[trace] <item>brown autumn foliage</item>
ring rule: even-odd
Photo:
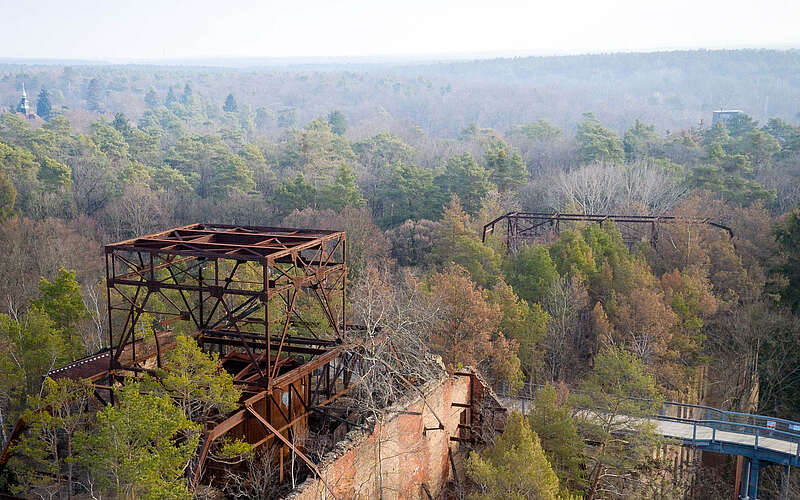
[[[753,300],[758,294],[766,278],[763,258],[772,252],[771,247],[774,243],[769,235],[769,215],[760,204],[746,208],[730,206],[702,191],[687,197],[675,210],[675,216],[696,219],[709,219],[725,223],[733,229],[733,240],[725,230],[702,224],[664,224],[660,226],[657,249],[648,258],[657,274],[690,268],[703,269],[710,277],[716,295],[728,306],[740,300]]]
[[[480,288],[474,284],[464,269],[457,266],[452,266],[442,272],[433,275],[428,279],[431,300],[441,309],[434,326],[431,337],[431,345],[434,352],[440,354],[449,370],[455,370],[461,365],[470,365],[482,368],[498,381],[507,381],[513,385],[519,383],[520,371],[520,361],[517,356],[518,342],[503,335],[499,328],[503,316],[499,305],[487,302]]]
[[[713,286],[708,278],[701,269],[690,269],[682,272],[676,269],[661,276],[660,285],[665,294],[665,299],[676,308],[675,300],[679,300],[686,305],[687,311],[703,320],[712,316],[718,311],[718,302],[713,293]],[[683,318],[686,322],[690,318]]]
[[[702,269],[693,268],[681,273],[676,269],[663,275],[661,280],[650,280],[650,286],[639,286],[627,294],[616,294],[611,308],[607,311],[599,301],[595,304],[590,314],[593,329],[601,344],[620,346],[633,353],[647,366],[656,377],[660,385],[669,391],[679,391],[693,373],[693,369],[705,361],[703,343],[704,339],[703,330],[704,322],[717,312],[719,304],[712,291],[712,285]]]
[[[634,353],[647,365],[654,364],[657,359],[670,355],[669,348],[669,338],[677,322],[677,317],[670,307],[665,303],[664,294],[660,291],[649,288],[637,288],[628,296],[620,298],[616,312],[613,317],[615,328],[611,335],[610,342],[624,347]]]
[[[402,224],[386,231],[385,235],[391,244],[391,255],[396,259],[398,266],[416,266],[422,264],[426,256],[431,252],[436,240],[436,234],[439,229],[440,223],[425,219],[417,221],[409,219]]]

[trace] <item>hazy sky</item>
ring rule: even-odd
[[[0,0],[0,57],[140,59],[211,57],[265,57],[394,55],[465,53],[539,54],[688,48],[755,47],[800,47],[800,0],[656,0],[541,0],[535,1],[483,0],[477,1],[393,0],[224,1],[201,0],[183,1],[155,0]]]

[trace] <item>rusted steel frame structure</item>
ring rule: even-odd
[[[507,249],[512,252],[517,250],[522,243],[541,237],[549,235],[558,236],[561,222],[586,222],[602,224],[607,221],[612,221],[619,226],[623,233],[623,239],[630,245],[638,241],[646,235],[652,245],[656,245],[658,238],[658,228],[660,224],[669,223],[702,224],[724,230],[732,239],[733,233],[729,227],[706,218],[685,218],[673,216],[651,216],[629,215],[594,214],[553,213],[539,212],[510,212],[496,218],[483,226],[482,241],[486,242],[486,237],[494,232],[498,224],[506,230],[505,241]],[[637,230],[640,226],[644,230]]]
[[[250,441],[256,448],[268,444],[277,437],[287,449],[295,448],[293,444],[287,445],[283,434],[290,434],[298,425],[303,424],[312,413],[318,412],[357,385],[358,381],[350,383],[352,374],[357,371],[359,358],[339,344],[321,355],[276,379],[270,392],[262,390],[254,394],[246,393],[238,410],[206,424],[196,467],[192,472],[191,483],[194,488],[203,474],[211,446],[218,438],[226,435]],[[55,379],[64,378],[88,380],[94,384],[95,390],[93,395],[100,409],[107,404],[112,388],[109,384],[108,358],[113,354],[110,350],[81,359],[50,372],[48,376]],[[25,423],[19,419],[5,448],[0,456],[0,471],[4,468],[11,454],[11,450],[25,428]],[[256,415],[252,412],[270,407],[275,410],[271,420],[285,422],[277,428],[263,426],[261,414]],[[166,351],[174,346],[174,335],[160,334],[159,342]],[[131,360],[132,345],[128,345],[122,357],[122,365],[126,367]],[[142,339],[136,341],[139,346],[139,360],[147,359],[148,355]],[[316,464],[308,463],[309,467],[316,472]],[[279,480],[283,482],[283,466]],[[256,439],[248,439],[256,432]],[[281,436],[276,435],[273,431],[277,431]]]
[[[335,342],[341,342],[346,325],[345,308],[334,309],[334,301],[346,300],[346,242],[344,233],[335,231],[223,225],[193,224],[105,246],[109,312],[110,371],[140,368],[136,351],[135,332],[143,330],[140,322],[144,314],[154,317],[161,326],[180,321],[191,321],[199,344],[205,347],[214,345],[240,348],[247,356],[251,366],[237,374],[236,383],[269,389],[283,365],[294,354],[317,355]],[[326,319],[325,331],[316,331],[307,324],[310,338],[290,336],[290,328],[302,320],[298,311],[298,299],[318,304]],[[122,366],[119,361],[123,351],[131,342],[133,346],[132,365]],[[160,347],[156,341],[157,364],[161,364]]]
[[[157,330],[190,324],[183,330],[192,334],[205,351],[218,351],[221,366],[233,376],[234,384],[244,393],[238,411],[206,424],[192,481],[195,486],[205,472],[212,444],[224,434],[260,446],[280,440],[280,462],[286,449],[291,449],[315,471],[316,467],[293,445],[296,432],[304,433],[313,409],[326,406],[348,390],[357,359],[343,347],[347,325],[345,312],[347,271],[346,262],[346,234],[338,231],[212,224],[193,224],[105,246],[110,351],[104,381],[111,399],[110,385],[122,375],[141,372],[154,373],[168,347]],[[312,325],[300,314],[301,308],[317,307],[322,320]],[[153,326],[153,343],[142,337]]]
[[[205,351],[218,351],[221,367],[233,376],[235,384],[243,393],[238,410],[206,423],[197,461],[190,479],[193,487],[204,475],[213,443],[222,436],[242,439],[256,447],[278,442],[280,464],[290,449],[316,473],[318,468],[295,445],[307,429],[309,416],[329,404],[348,391],[359,360],[350,347],[344,347],[345,333],[349,328],[345,313],[347,269],[346,234],[338,231],[249,226],[193,224],[105,246],[110,349],[52,371],[48,377],[91,380],[99,408],[113,402],[113,386],[121,377],[146,373],[157,375],[165,354],[175,346],[176,330],[193,336]],[[313,325],[301,315],[301,307],[317,307],[322,320]],[[0,458],[0,469],[9,456],[10,442]],[[13,442],[25,427],[21,420],[14,431]]]
[[[341,346],[337,346],[320,356],[276,378],[270,391],[263,390],[252,394],[245,394],[238,410],[206,425],[194,471],[191,476],[191,486],[195,487],[204,475],[210,475],[206,469],[208,464],[209,452],[214,442],[224,436],[241,439],[252,444],[254,449],[272,444],[279,446],[279,481],[284,482],[284,450],[291,450],[315,472],[319,474],[315,464],[306,457],[295,443],[295,436],[302,437],[310,415],[319,409],[331,404],[354,387],[358,382],[350,383],[350,376],[355,369],[356,358]]]

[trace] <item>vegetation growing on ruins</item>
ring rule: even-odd
[[[102,494],[130,498],[188,498],[187,478],[204,422],[232,410],[239,399],[230,375],[185,335],[166,356],[161,381],[137,380],[116,387],[116,402],[95,413],[86,412],[87,386],[45,376],[56,367],[108,347],[102,244],[198,221],[250,225],[331,228],[347,231],[351,314],[365,329],[357,332],[365,382],[353,394],[354,414],[364,419],[397,400],[412,383],[472,365],[500,392],[535,397],[534,409],[527,418],[513,414],[493,445],[473,452],[467,465],[475,498],[648,497],[640,478],[670,468],[647,452],[658,442],[647,428],[623,444],[614,438],[617,415],[644,416],[663,399],[696,398],[701,378],[723,407],[800,420],[800,316],[800,127],[785,116],[760,123],[742,113],[727,123],[666,129],[638,119],[603,121],[604,113],[575,115],[570,126],[558,126],[528,114],[523,123],[461,123],[434,115],[423,129],[397,115],[373,121],[344,109],[256,106],[236,88],[219,90],[207,72],[167,72],[163,83],[137,81],[134,69],[92,76],[93,68],[63,68],[34,74],[47,87],[39,93],[41,121],[31,122],[10,112],[0,116],[0,439],[5,446],[19,416],[29,427],[0,483],[9,491],[32,495]],[[482,225],[511,210],[590,213],[667,214],[717,221],[730,227],[734,236],[707,226],[663,225],[656,241],[626,242],[620,225],[577,223],[561,229],[559,237],[537,241],[509,253],[499,232],[481,241]],[[239,464],[242,474],[228,479],[229,495],[242,494],[276,479],[265,467],[271,461],[239,443],[227,443],[226,451],[211,450]],[[585,406],[615,408],[600,419],[580,412]],[[326,72],[313,78],[352,85],[352,78]],[[303,319],[314,322],[321,312],[303,303]],[[387,81],[382,84],[414,94],[421,89]],[[646,405],[631,403],[630,396],[648,399]],[[435,88],[442,100],[451,91]]]

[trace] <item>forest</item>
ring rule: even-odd
[[[196,222],[346,230],[352,317],[366,323],[377,299],[386,310],[385,327],[402,335],[419,360],[435,354],[449,371],[475,366],[499,393],[529,395],[537,404],[527,419],[515,413],[491,449],[474,451],[467,465],[472,487],[461,498],[675,498],[690,493],[712,499],[729,493],[732,462],[713,469],[697,464],[692,485],[668,477],[671,466],[647,451],[660,444],[650,428],[621,446],[611,429],[585,421],[578,410],[586,398],[629,415],[646,414],[658,400],[711,401],[719,408],[800,420],[800,56],[798,51],[700,51],[517,59],[341,69],[96,66],[0,66],[0,249],[0,423],[3,447],[21,415],[31,424],[28,436],[17,448],[20,458],[0,478],[2,489],[33,498],[67,498],[73,492],[93,497],[189,498],[183,471],[197,444],[197,429],[207,412],[225,412],[238,398],[230,380],[214,372],[214,361],[188,339],[171,352],[166,382],[154,388],[135,380],[120,389],[121,412],[110,406],[93,417],[75,413],[72,402],[89,397],[86,387],[43,378],[52,369],[108,347],[103,244]],[[481,241],[483,225],[509,211],[680,216],[725,224],[733,235],[709,226],[663,226],[656,245],[646,240],[628,244],[615,224],[577,224],[562,227],[559,238],[509,251],[500,232]],[[766,469],[760,497],[777,499],[782,487],[782,468]],[[136,425],[149,418],[169,435],[191,436],[176,445]],[[711,126],[711,111],[724,105],[745,111]],[[225,492],[231,499],[251,496],[241,477]],[[17,114],[23,82],[35,117]],[[790,488],[800,496],[800,476],[794,475]],[[244,455],[233,441],[225,453]],[[61,450],[64,435],[74,446]]]
[[[621,134],[638,119],[656,126],[658,132],[675,131],[703,123],[710,126],[712,109],[739,109],[763,123],[774,117],[796,122],[800,111],[799,50],[748,49],[596,54],[576,56],[504,58],[442,62],[398,62],[303,64],[252,59],[225,66],[223,61],[194,62],[195,66],[102,65],[77,62],[72,66],[0,64],[0,105],[16,109],[23,82],[31,94],[47,88],[54,109],[63,110],[75,127],[85,133],[100,111],[109,121],[117,111],[137,121],[148,111],[166,103],[192,131],[216,132],[224,122],[227,127],[237,125],[249,135],[276,138],[289,127],[301,128],[312,120],[337,109],[346,114],[350,123],[348,137],[365,138],[387,130],[412,143],[418,127],[431,137],[455,138],[472,123],[505,132],[517,125],[544,119],[572,135],[584,112],[591,111],[606,125]],[[190,114],[172,104],[179,101],[187,82],[194,92],[196,112]],[[221,108],[228,93],[234,94],[240,111],[234,120],[224,115]]]

